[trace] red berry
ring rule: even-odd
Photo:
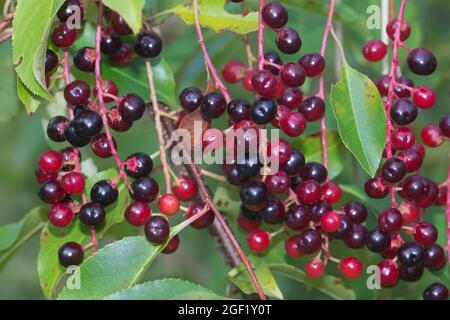
[[[382,286],[385,287],[391,287],[395,285],[398,281],[399,279],[399,271],[397,266],[396,263],[391,260],[384,260],[377,265],[380,269],[380,281]]]
[[[322,229],[327,232],[331,233],[336,232],[339,228],[341,224],[341,219],[339,214],[333,211],[325,213],[321,218],[320,221]]]
[[[308,77],[315,77],[321,74],[325,68],[325,60],[321,54],[317,53],[311,53],[309,54],[303,55],[298,61],[300,65],[304,68],[305,72]]]
[[[278,103],[287,107],[292,110],[298,108],[303,99],[303,93],[299,88],[295,87],[286,87],[283,94],[278,100]]]
[[[354,279],[358,278],[361,275],[363,267],[361,263],[357,258],[350,256],[342,259],[339,264],[339,268],[341,273],[345,278]]]
[[[321,189],[323,199],[331,204],[335,204],[335,203],[339,202],[342,196],[342,191],[338,184],[337,184],[333,182],[326,182],[322,187],[322,191]]]
[[[277,79],[270,71],[265,70],[261,70],[254,73],[251,81],[253,89],[255,92],[264,97],[271,97],[274,91],[276,85]]]
[[[103,93],[106,94],[117,97],[119,93],[118,87],[117,87],[116,83],[110,80],[104,79],[102,81],[102,85]],[[114,97],[106,96],[104,96],[104,102],[109,103],[115,101]],[[94,88],[93,93],[96,98],[97,96],[97,90],[98,89]]]
[[[268,247],[270,243],[270,235],[265,231],[258,229],[249,233],[247,237],[247,242],[250,249],[257,252],[265,251]]]
[[[211,209],[209,210],[200,217],[195,220],[196,221],[191,222],[190,226],[196,229],[202,229],[208,227],[214,222],[215,216]],[[194,202],[189,208],[187,212],[186,213],[186,218],[188,219],[194,216],[200,212],[204,208],[204,204],[200,202]]]
[[[254,220],[246,218],[242,213],[238,216],[238,225],[244,230],[248,232],[250,232],[256,229],[258,229],[261,224],[261,220]]]
[[[395,40],[395,34],[397,29],[400,28],[400,41],[404,41],[409,38],[411,30],[409,23],[405,20],[401,20],[401,24],[397,17],[388,23],[386,27],[386,31],[390,39],[393,41]]]
[[[37,180],[39,183],[40,184],[42,184],[49,181],[54,181],[57,179],[58,175],[57,173],[48,173],[43,171],[39,168],[38,167],[35,171],[35,175]]]
[[[233,61],[228,62],[224,67],[222,73],[223,77],[227,82],[232,83],[237,83],[243,79],[245,71],[245,67],[243,63],[242,62],[233,60]]]
[[[96,155],[101,158],[107,158],[112,156],[112,151],[110,146],[109,141],[105,133],[101,133],[93,137],[91,141],[91,148],[92,150],[95,154]],[[117,146],[114,138],[112,138],[113,144],[114,144],[114,148],[117,148]]]
[[[442,206],[446,204],[447,200],[447,186],[441,186],[440,188],[439,186],[438,196],[436,200],[436,205],[438,206]]]
[[[252,80],[252,79],[254,75],[254,71],[252,70],[247,70],[244,75],[243,80],[243,85],[246,90],[251,92],[253,91]]]
[[[264,183],[265,183],[266,187],[270,194],[275,195],[280,194],[286,192],[289,188],[291,184],[290,178],[284,170],[279,170],[279,171],[272,175],[267,175]]]
[[[433,90],[430,89],[426,87],[418,87],[414,89],[413,94],[413,101],[416,106],[423,109],[427,109],[432,107],[436,102],[436,96]]]
[[[176,197],[182,201],[189,201],[195,198],[197,194],[198,190],[198,188],[196,182],[191,179],[186,177],[183,177],[179,179],[179,180],[173,187],[173,191]]]
[[[82,193],[85,187],[85,179],[83,175],[81,173],[77,172],[69,172],[62,177],[61,182],[61,186],[67,194],[71,195],[72,194],[77,194]]]
[[[399,205],[398,209],[402,215],[404,224],[410,223],[416,221],[420,217],[421,213],[421,209],[414,203],[410,201],[404,201]]]
[[[306,128],[307,124],[304,115],[299,112],[290,112],[288,113],[282,117],[279,123],[281,130],[287,135],[291,137],[295,137],[299,136],[303,133]]]
[[[294,63],[288,63],[284,65],[283,66],[281,70],[281,78],[284,84],[289,87],[298,87],[304,84],[306,75],[304,70],[303,68],[300,64]]]
[[[294,258],[298,258],[302,256],[303,255],[301,251],[299,250],[297,242],[299,237],[297,236],[292,236],[286,240],[284,245],[286,253],[291,257]]]
[[[173,253],[178,249],[180,241],[180,239],[178,235],[175,235],[174,237],[170,239],[166,246],[162,251],[163,254],[169,254]]]
[[[386,55],[387,50],[387,46],[386,45],[383,41],[379,40],[370,40],[364,45],[363,50],[363,54],[365,58],[369,61],[374,62],[382,60]]]
[[[415,136],[413,131],[407,127],[400,127],[395,130],[392,134],[391,139],[393,146],[398,150],[405,150],[411,148],[415,143]]]
[[[378,218],[378,225],[381,230],[387,233],[393,232],[397,232],[401,229],[403,222],[402,213],[401,215],[400,211],[395,208],[389,208],[382,211]]]
[[[141,226],[145,224],[150,220],[151,216],[151,210],[149,206],[145,203],[141,202],[134,202],[127,207],[125,211],[125,218],[127,222],[134,226]]]
[[[415,241],[422,245],[428,245],[433,243],[436,242],[438,236],[438,232],[435,226],[432,224],[428,222],[424,221],[418,223],[413,226],[413,234]]]
[[[280,165],[284,164],[288,161],[289,161],[292,151],[292,149],[287,141],[281,138],[280,139],[270,142],[268,146],[267,147],[267,153],[268,157],[274,159],[278,158],[279,163]]]
[[[313,259],[308,260],[304,267],[305,272],[308,277],[313,278],[318,278],[322,276],[323,276],[325,270],[325,266],[323,262],[320,260],[316,258],[311,258]]]
[[[62,204],[55,204],[49,209],[48,214],[48,218],[51,224],[59,228],[63,228],[69,225],[73,219],[73,213],[70,207],[66,205]]]
[[[423,141],[427,146],[432,147],[437,147],[441,145],[444,141],[444,137],[438,125],[430,124],[425,126],[422,130],[421,135]]]
[[[164,194],[163,196],[159,198],[158,203],[158,207],[161,212],[162,213],[166,215],[171,216],[176,214],[180,208],[180,202],[177,197],[172,194]]]
[[[299,184],[296,189],[296,193],[298,198],[301,203],[308,204],[312,204],[320,199],[321,195],[321,188],[319,183],[313,180],[307,180],[309,181],[304,181]]]
[[[56,151],[51,150],[44,152],[40,157],[38,161],[39,167],[43,172],[48,173],[55,173],[59,172],[62,168],[63,164],[63,160],[61,154]]]
[[[61,22],[53,28],[51,35],[51,39],[55,46],[59,48],[66,48],[71,46],[76,39],[77,35],[77,30],[74,28],[69,28],[69,27],[66,23],[62,22]]]

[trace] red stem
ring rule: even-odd
[[[449,262],[450,262],[450,154],[449,152],[449,157],[448,174],[446,183],[447,187],[447,194],[446,207],[447,227],[447,250]]]
[[[326,48],[330,30],[332,27],[332,21],[334,12],[335,4],[335,0],[330,0],[328,11],[328,15],[322,41],[321,51],[320,52],[321,56],[325,58]],[[325,114],[321,121],[321,133],[322,155],[322,160],[324,167],[328,169],[328,150],[326,134],[327,129],[326,124],[326,119]],[[323,100],[325,101],[325,76],[323,72],[319,80],[319,90],[317,95]]]
[[[98,101],[100,109],[100,115],[101,115],[107,138],[111,151],[111,153],[117,165],[120,174],[125,183],[130,191],[132,190],[130,182],[126,174],[123,169],[121,160],[120,160],[116,149],[113,142],[113,138],[109,126],[107,116],[107,110],[104,104],[104,98],[102,85],[101,68],[101,53],[100,46],[102,29],[103,17],[103,4],[102,0],[98,0],[98,15],[95,41],[96,39],[95,58],[95,75],[97,94]]]
[[[405,8],[407,0],[402,0],[399,11],[398,18],[399,22],[395,32],[393,44],[391,66],[389,76],[389,92],[387,100],[385,105],[386,117],[386,153],[388,158],[392,157],[391,133],[392,129],[392,124],[390,118],[390,112],[392,105],[395,92],[394,91],[395,84],[396,72],[399,67],[398,54],[398,49],[401,43],[400,36],[400,27],[402,20],[403,22]],[[391,206],[395,208],[396,206],[396,202],[394,186],[389,185],[391,201]]]
[[[258,69],[263,71],[264,67],[264,25],[262,16],[262,12],[264,5],[264,0],[259,0],[259,13],[258,34]]]
[[[203,38],[202,31],[199,19],[199,11],[198,0],[193,0],[194,13],[195,21],[195,26],[199,45],[200,45],[206,64],[214,79],[217,87],[218,87],[224,96],[228,104],[231,100],[231,97],[227,89],[221,80],[215,67],[209,55]]]

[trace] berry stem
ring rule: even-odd
[[[390,70],[389,75],[389,91],[387,100],[385,105],[386,119],[386,152],[387,158],[393,157],[392,156],[391,133],[392,129],[392,124],[390,118],[390,112],[392,105],[395,91],[394,90],[395,84],[396,72],[399,67],[398,54],[398,50],[400,42],[400,27],[403,20],[406,3],[406,0],[402,0],[399,11],[398,18],[399,23],[397,27],[396,27],[392,49],[392,57]],[[391,200],[391,205],[394,209],[396,207],[396,203],[395,192],[394,188],[391,184],[389,187]]]
[[[200,23],[199,14],[200,14],[198,0],[193,0],[194,13],[196,33],[197,33],[198,42],[202,51],[207,68],[211,73],[214,79],[216,85],[220,90],[224,96],[228,104],[231,100],[231,97],[227,89],[223,83],[218,75],[217,69],[215,67],[208,53],[204,40]]]
[[[449,161],[448,170],[447,183],[446,181],[447,187],[447,194],[446,207],[447,227],[447,250],[449,262],[450,262],[450,152],[449,155]]]
[[[242,38],[244,43],[244,47],[246,52],[248,68],[250,70],[254,69],[253,68],[253,63],[254,59],[248,35],[244,35]],[[242,3],[242,16],[245,17],[248,13],[249,12],[248,7],[245,0]]]
[[[332,25],[332,21],[334,12],[335,4],[335,0],[330,0],[328,10],[328,14],[325,28],[320,52],[321,56],[325,58],[327,42]],[[328,150],[326,134],[327,129],[326,124],[326,119],[325,114],[321,121],[321,133],[322,155],[322,161],[325,168],[328,169]],[[319,90],[317,95],[323,100],[325,101],[325,85],[324,72],[320,75],[319,84]]]
[[[258,70],[263,70],[264,68],[264,24],[262,14],[263,9],[264,5],[264,0],[258,0],[259,4],[259,12],[258,33]]]
[[[383,43],[388,44],[389,40],[388,36],[385,30],[387,25],[389,21],[389,0],[381,0],[381,39]],[[388,55],[386,54],[382,61],[382,74],[387,74],[389,71],[388,59]]]
[[[107,110],[104,103],[104,95],[102,86],[101,67],[101,52],[100,48],[101,38],[103,19],[103,0],[98,0],[98,12],[95,42],[96,40],[95,55],[95,78],[97,93],[98,102],[100,109],[100,113],[103,123],[105,129],[105,133],[109,144],[110,145],[111,153],[117,165],[119,172],[125,183],[130,191],[132,191],[131,185],[129,180],[126,174],[123,169],[121,161],[119,157],[115,146],[114,145],[113,140],[109,126],[107,116]]]
[[[171,186],[171,181],[170,177],[169,166],[166,155],[164,138],[162,130],[161,116],[161,112],[157,98],[156,93],[153,74],[153,70],[150,61],[146,60],[147,75],[150,91],[150,96],[152,103],[155,115],[155,125],[158,137],[159,145],[159,153],[163,170],[167,193],[172,193]]]

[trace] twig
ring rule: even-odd
[[[446,183],[447,187],[447,194],[446,207],[447,227],[447,250],[449,262],[450,262],[450,154],[449,152],[449,157],[448,174]]]
[[[258,33],[258,70],[263,70],[264,68],[264,25],[262,15],[262,13],[264,5],[264,0],[258,0],[259,6],[259,12]]]

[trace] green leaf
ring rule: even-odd
[[[338,134],[337,130],[328,130],[326,134],[328,151],[329,171],[329,178],[333,179],[343,171],[344,167],[343,163],[345,154],[345,148]],[[311,135],[301,137],[293,141],[293,146],[299,149],[304,155],[307,162],[322,162],[322,151],[321,136],[320,131]]]
[[[257,278],[265,294],[269,296],[274,297],[278,299],[284,299],[283,296],[271,271],[268,264],[262,259],[252,256],[248,256],[254,266],[254,271]],[[233,269],[228,273],[228,279],[242,291],[246,294],[256,293],[256,290],[252,282],[244,265],[241,263],[240,265]]]
[[[104,298],[108,300],[227,300],[228,298],[215,294],[213,291],[204,287],[181,279],[166,278],[147,282],[136,286],[132,288],[117,292]]]
[[[145,4],[145,0],[103,0],[104,4],[111,9],[115,11],[121,15],[136,35],[139,32],[143,25],[142,20],[142,10]]]
[[[325,275],[321,278],[317,279],[312,279],[306,276],[306,274],[301,270],[293,266],[286,263],[277,264],[269,264],[270,269],[274,272],[279,273],[292,279],[308,285],[318,290],[335,299],[342,300],[355,300],[356,298],[354,291],[350,288],[344,285],[340,279],[330,275]]]
[[[16,74],[12,63],[11,52],[11,44],[8,40],[0,44],[0,74],[2,75],[0,79],[0,88],[2,89],[0,92],[0,101],[3,101],[0,105],[0,122],[5,122],[11,120],[15,116],[22,110],[20,101],[17,99],[16,88]]]
[[[133,92],[143,97],[149,97],[149,89],[146,70],[144,60],[138,59],[125,68],[105,64],[102,68],[103,75],[105,79],[113,79],[117,84],[122,92],[127,93]],[[158,101],[162,101],[172,107],[178,106],[178,101],[175,90],[175,80],[170,65],[163,59],[152,61],[155,85]]]
[[[57,254],[59,247],[66,242],[73,241],[84,244],[90,241],[91,237],[89,228],[80,223],[78,218],[69,227],[61,229],[54,227],[47,223],[41,233],[40,249],[38,259],[38,270],[41,287],[46,298],[52,298],[56,297],[57,285],[65,273],[65,269],[59,265]],[[119,193],[119,198],[114,208],[108,209],[104,226],[98,230],[97,234],[98,240],[102,237],[110,227],[124,220],[123,212],[128,200],[128,193],[123,184],[118,187]],[[104,179],[114,179],[117,175],[116,169],[110,169],[99,173],[87,181],[86,186],[86,190],[90,190],[91,186],[97,181]]]
[[[35,0],[19,0],[16,6],[13,23],[13,34],[12,38],[13,48],[13,61],[17,74],[24,85],[31,93],[52,102],[52,96],[48,91],[45,84],[45,69],[44,62],[50,30],[53,24],[53,20],[59,7],[64,3],[64,0],[49,0],[45,1]]]
[[[18,222],[0,226],[0,265],[6,261],[21,246],[41,229],[42,229],[46,221],[46,211],[40,207],[36,207],[26,214],[27,215]]]
[[[222,0],[199,0],[199,13],[200,11],[199,19],[202,26],[210,29],[216,32],[227,30],[239,34],[246,34],[257,30],[258,26],[258,13],[252,12],[244,17],[240,14],[232,14],[226,11],[224,7],[226,1]],[[193,25],[195,22],[193,6],[189,5],[180,5],[171,9],[170,11],[180,17],[186,24]]]
[[[80,271],[80,289],[76,290],[72,290],[65,286],[58,299],[102,299],[119,291],[128,289],[136,285],[159,254],[166,246],[168,241],[190,224],[195,216],[180,223],[172,228],[168,240],[164,243],[157,246],[150,243],[144,236],[127,237],[106,246],[86,259],[81,266]]]
[[[17,77],[17,94],[19,99],[25,107],[27,112],[29,115],[37,111],[42,102],[41,98],[37,96],[32,94],[26,87],[20,79],[21,78]]]
[[[370,176],[374,176],[378,168],[385,144],[386,136],[386,115],[381,97],[375,85],[368,77],[349,66],[345,59],[343,59],[342,67],[341,80],[331,89],[331,102],[334,113],[337,120],[339,132],[343,142],[346,146],[354,155],[364,169]]]

